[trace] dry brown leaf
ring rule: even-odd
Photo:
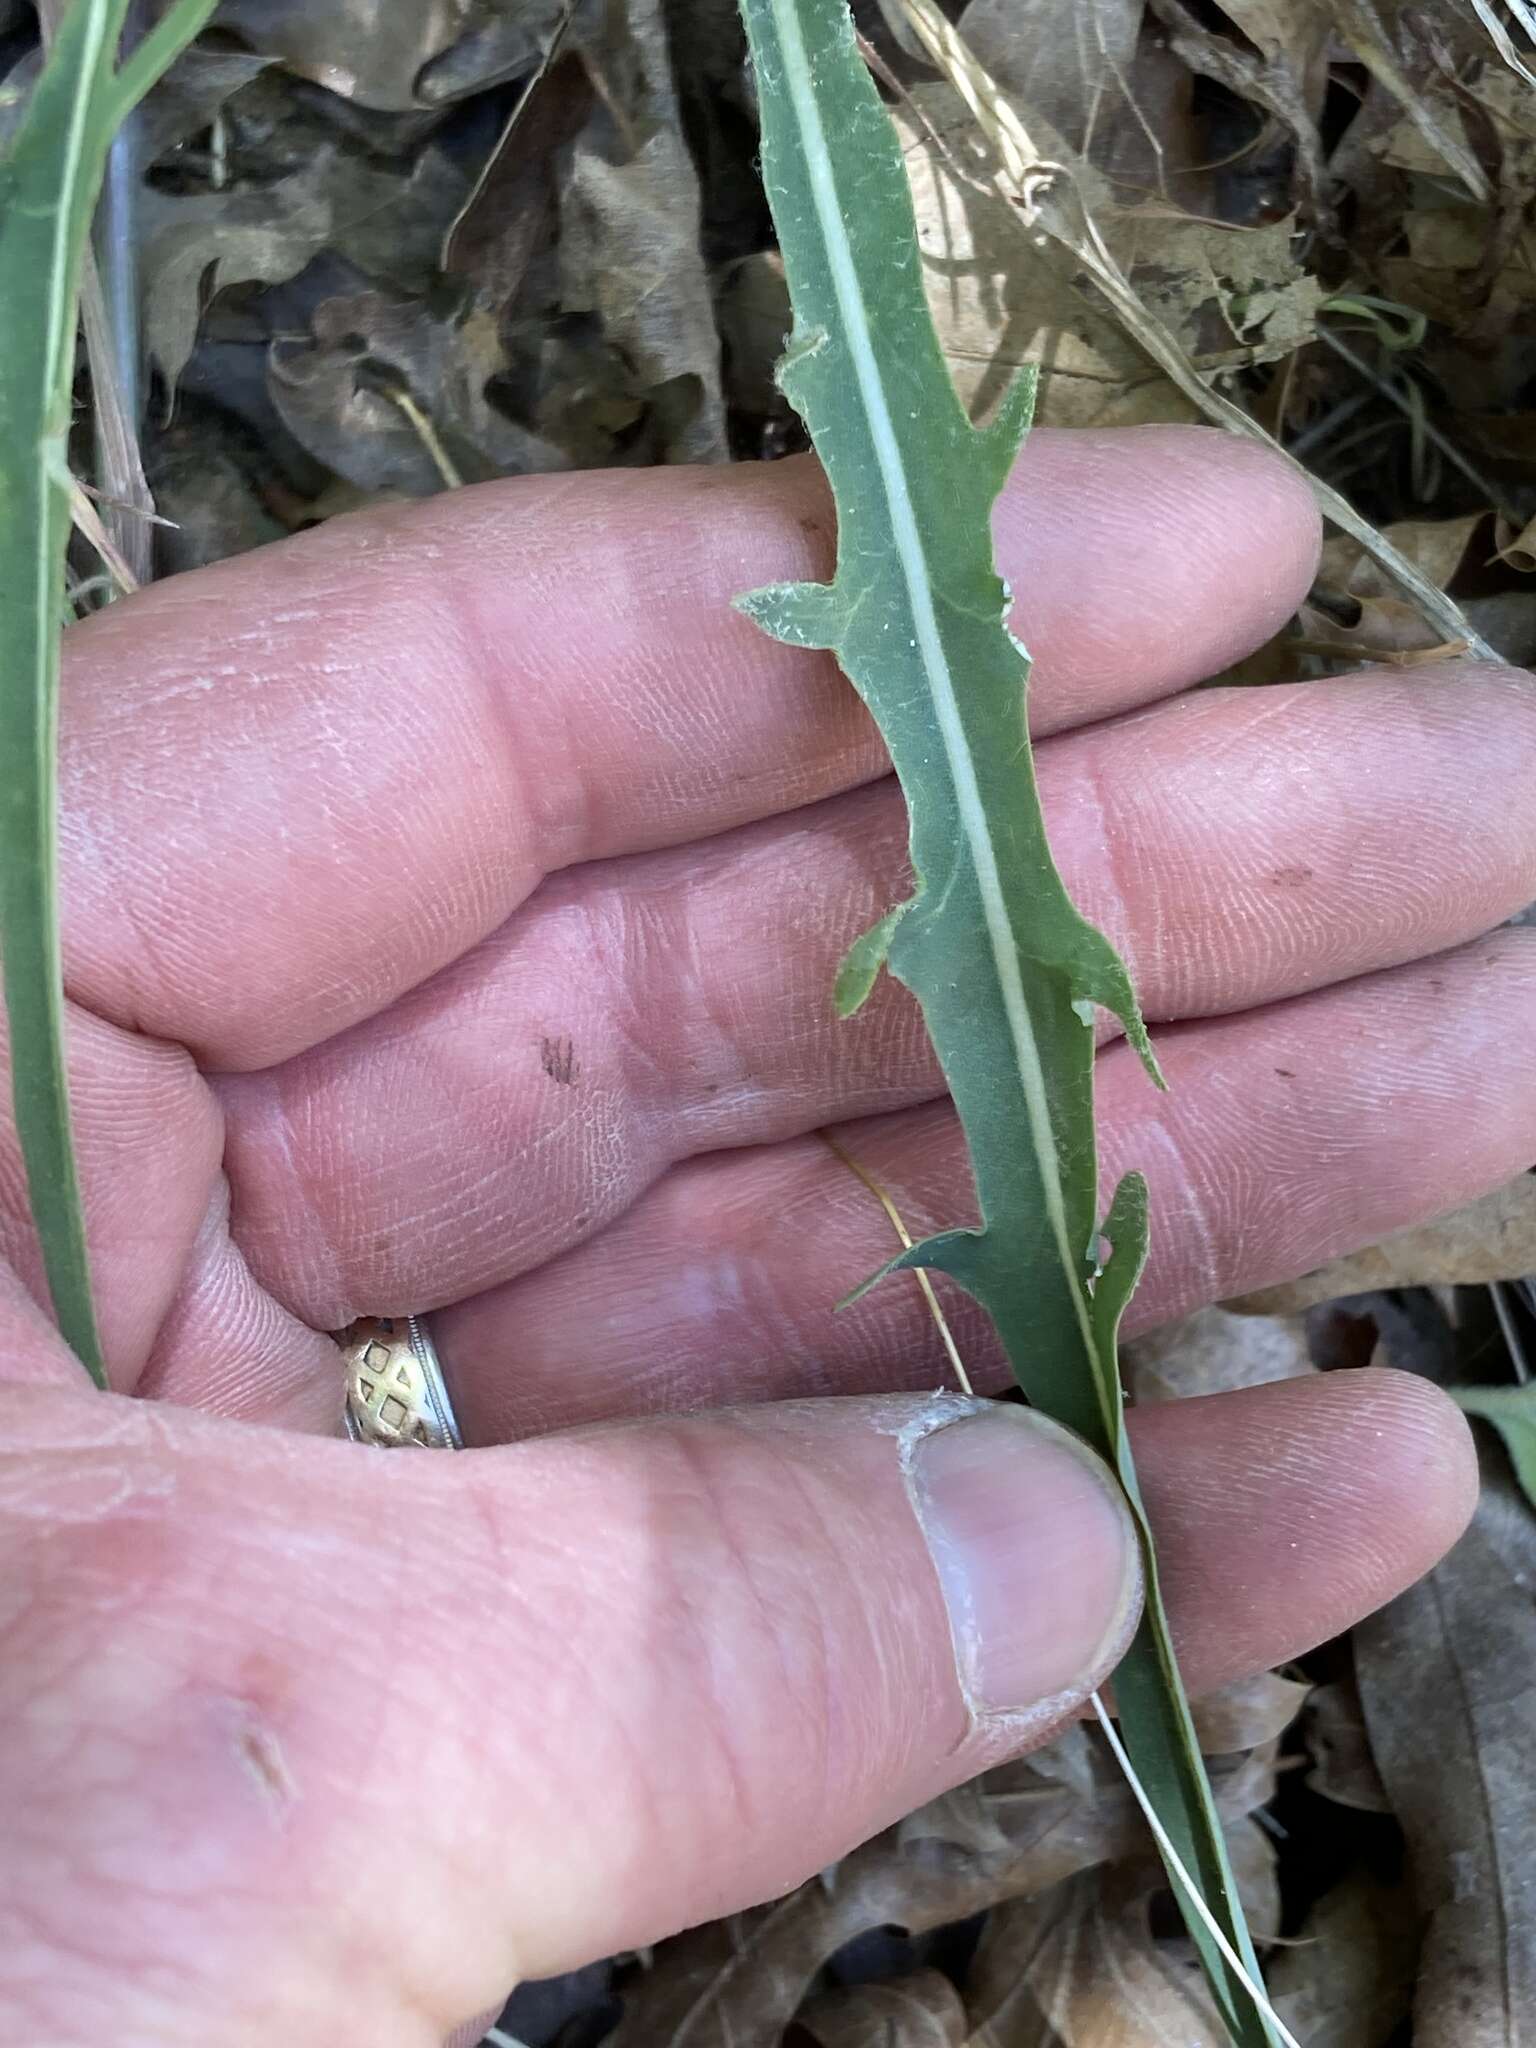
[[[575,143],[561,188],[557,291],[560,312],[599,315],[604,345],[622,374],[622,387],[647,416],[648,440],[625,451],[627,459],[678,462],[723,460],[727,452],[718,337],[702,251],[699,179],[681,129],[661,0],[628,0],[624,7],[606,12],[602,42],[584,47],[606,110]]]
[[[1351,157],[1364,145],[1396,169],[1417,171],[1443,188],[1449,174],[1482,206],[1493,198],[1489,177],[1469,135],[1458,95],[1483,68],[1481,44],[1467,24],[1448,20],[1445,8],[1428,9],[1406,0],[1216,0],[1221,12],[1240,32],[1242,41],[1219,30],[1212,7],[1199,8],[1189,0],[1152,0],[1153,9],[1168,29],[1170,41],[1184,61],[1277,117],[1297,139],[1301,193],[1312,212],[1326,223],[1330,211],[1317,124],[1323,105],[1329,57],[1349,55],[1368,72],[1380,109],[1368,104],[1367,133],[1347,138]],[[1337,154],[1330,170],[1338,178],[1342,165]]]
[[[223,0],[218,21],[256,50],[343,97],[377,109],[398,110],[439,105],[534,69],[541,48],[562,13],[562,0],[411,0],[326,0]]]
[[[1492,468],[1505,464],[1517,472],[1528,472],[1530,464],[1536,460],[1536,414],[1528,410],[1486,413],[1464,409],[1453,416],[1452,421],[1457,437],[1478,460]]]
[[[1333,35],[1333,26],[1326,0],[1216,0],[1220,10],[1269,61],[1284,59],[1301,72]]]
[[[1416,606],[1404,599],[1390,578],[1350,535],[1333,535],[1324,546],[1312,599],[1301,608],[1299,635],[1288,642],[1290,655],[1311,654],[1335,664],[1363,661],[1410,665],[1449,658],[1462,651],[1460,643],[1445,643]],[[1467,560],[1487,515],[1476,513],[1448,519],[1397,522],[1382,530],[1386,538],[1439,588],[1448,589]]]
[[[1031,249],[1021,238],[1018,214],[996,193],[971,182],[983,173],[970,114],[950,86],[923,86],[894,113],[903,138],[936,326],[962,397],[977,415],[985,415],[1023,362],[1041,368],[1040,418],[1060,425],[1123,424],[1198,417],[1192,402],[1173,387],[1116,319],[1085,301],[1075,257],[1052,242]],[[1102,181],[1084,171],[1098,227],[1146,305],[1206,372],[1288,355],[1310,334],[1320,288],[1298,266],[1290,222],[1255,229],[1227,228],[1159,207],[1114,208]],[[1034,139],[1048,150],[1055,139],[1041,126]]]
[[[1106,239],[1145,305],[1180,336],[1198,368],[1210,371],[1283,360],[1311,338],[1322,291],[1316,280],[1299,267],[1296,244],[1297,222],[1289,217],[1258,227],[1227,227],[1145,206],[1112,214],[1105,224]]]
[[[996,1908],[988,1917],[967,1976],[967,2003],[970,2025],[965,2048],[1062,2048],[1061,2040],[1044,2013],[1031,1971],[1049,1936],[1054,1920],[1080,1913],[1079,1886],[1086,1895],[1094,1874],[1086,1873],[1041,1898],[1016,1901]]]
[[[1199,412],[1227,429],[1275,448],[1305,477],[1324,516],[1354,536],[1391,570],[1404,590],[1437,625],[1444,638],[1487,660],[1498,659],[1451,601],[1400,555],[1338,489],[1297,462],[1258,420],[1204,376],[1176,332],[1140,298],[1096,223],[1087,174],[1051,159],[1044,137],[1032,136],[933,0],[892,0],[903,8],[933,61],[953,83],[987,142],[980,149],[990,190],[1018,213],[1036,248],[1052,243],[1081,265],[1092,305],[1107,307],[1127,335],[1133,335],[1162,373]],[[924,125],[925,146],[933,147],[934,125]]]
[[[553,48],[517,103],[468,200],[445,236],[442,263],[443,272],[463,279],[478,301],[505,310],[515,297],[534,254],[550,233],[558,198],[558,152],[575,139],[593,111],[595,90],[588,67],[579,50]]]
[[[1502,518],[1498,523],[1496,537],[1498,558],[1524,573],[1536,572],[1536,518],[1532,518],[1519,527]]]
[[[452,483],[564,468],[562,453],[501,414],[485,398],[487,382],[504,367],[494,318],[480,311],[454,323],[434,315],[426,301],[366,290],[327,299],[315,310],[310,340],[297,346],[274,346],[268,361],[268,387],[279,416],[302,446],[336,475],[363,491],[425,496]]]
[[[1065,10],[1057,0],[971,0],[957,24],[974,54],[1021,109],[1059,133],[1075,155],[1099,157],[1091,146],[1106,122],[1119,116],[1140,36],[1144,0],[1086,0]]]
[[[1028,361],[1040,366],[1038,418],[1054,425],[1137,424],[1156,419],[1193,419],[1195,407],[1178,395],[1115,320],[1087,304],[1074,283],[1075,263],[1055,244],[1026,250],[1014,212],[998,195],[974,186],[934,149],[926,128],[931,122],[964,164],[971,159],[970,117],[948,87],[923,87],[913,96],[922,119],[904,106],[893,109],[905,148],[932,311],[945,355],[963,401],[981,418],[1000,400],[1018,367]]]
[[[156,505],[170,525],[157,536],[156,560],[162,574],[171,574],[226,559],[285,536],[287,528],[261,500],[237,454],[224,447],[198,414],[193,415],[202,431],[187,432],[188,420],[181,420],[158,440],[149,478]]]
[[[1192,1712],[1202,1751],[1209,1756],[1234,1755],[1276,1743],[1302,1711],[1312,1689],[1309,1683],[1268,1672],[1226,1684],[1192,1702]]]
[[[887,1926],[919,1935],[1016,1898],[1039,1895],[1093,1865],[1146,1854],[1146,1824],[1102,1741],[1084,1724],[1077,1724],[1048,1746],[939,1797],[778,1903],[668,1941],[652,1968],[628,1993],[623,2021],[605,2048],[778,2048],[780,2037],[827,1959],[856,1936]],[[1216,1758],[1212,1772],[1215,1795],[1258,1909],[1267,1912],[1265,1879],[1241,1837],[1241,1823],[1274,1793],[1274,1744],[1267,1742],[1251,1752]],[[1268,1728],[1275,1719],[1272,1698],[1257,1693],[1249,1699],[1245,1726]]]
[[[1475,513],[1451,518],[1395,522],[1383,529],[1386,537],[1442,590],[1451,587],[1488,515]],[[1348,535],[1330,535],[1323,548],[1318,571],[1318,582],[1359,599],[1396,597],[1397,592],[1390,578]]]
[[[1057,0],[971,0],[958,25],[971,51],[1021,113],[1030,131],[1057,134],[1073,157],[1091,165],[1132,203],[1141,196],[1176,201],[1184,212],[1219,218],[1207,136],[1196,116],[1196,81],[1162,36],[1147,32],[1145,0],[1086,0],[1067,8]],[[887,19],[900,20],[902,11],[886,2]]]
[[[1300,608],[1297,633],[1290,643],[1290,654],[1316,657],[1336,669],[1352,663],[1387,664],[1398,667],[1424,666],[1454,659],[1466,652],[1466,641],[1443,641],[1416,606],[1401,598],[1373,598],[1355,602],[1347,608],[1347,616],[1340,617],[1315,599]]]
[[[966,2048],[1225,2048],[1226,2037],[1209,2003],[1193,1948],[1181,1932],[1165,1940],[1154,1937],[1148,1909],[1167,1884],[1162,1868],[1143,1853],[1104,1870],[1086,1870],[1040,1897],[1009,1902],[991,1912],[967,1977],[967,2003],[972,2025]],[[1273,1841],[1253,1820],[1228,1826],[1228,1849],[1248,1921],[1260,1941],[1276,1930],[1280,1908]]]
[[[1435,62],[1436,46],[1418,34],[1415,15],[1398,0],[1329,0],[1338,30],[1377,81],[1390,93],[1402,111],[1401,120],[1378,151],[1385,160],[1403,168],[1441,176],[1449,169],[1476,201],[1487,202],[1492,195],[1486,172],[1472,146],[1454,85],[1442,76]]]
[[[1497,191],[1474,204],[1465,191],[1448,187],[1437,150],[1404,119],[1381,125],[1361,140],[1380,166],[1390,200],[1370,232],[1383,244],[1374,266],[1376,289],[1445,323],[1453,331],[1428,347],[1424,356],[1456,405],[1468,409],[1519,406],[1528,379],[1524,364],[1530,328],[1533,242],[1528,226],[1530,205],[1536,193],[1536,133],[1529,86],[1457,39],[1456,24],[1448,23],[1453,38],[1424,84],[1423,105],[1438,109],[1448,128],[1456,123],[1496,169]],[[1358,151],[1337,167],[1357,182]],[[1461,78],[1451,75],[1459,55]]]
[[[1494,1192],[1430,1224],[1396,1234],[1371,1247],[1340,1258],[1300,1278],[1229,1301],[1226,1306],[1239,1314],[1290,1315],[1335,1297],[1392,1288],[1442,1284],[1468,1285],[1521,1277],[1536,1271],[1536,1175],[1526,1173]]]
[[[804,2006],[796,2016],[795,2027],[825,2048],[965,2048],[969,2029],[965,2006],[952,1981],[937,1970],[926,1969],[892,1982],[857,1985],[820,1996]]]
[[[1002,1906],[990,1916],[969,1974],[967,2002],[973,2024],[966,2048],[1227,2048],[1228,2037],[1209,2001],[1193,1948],[1182,1937],[1162,1943],[1153,1936],[1148,1907],[1166,1883],[1161,1868],[1148,1860],[1134,1859],[1107,1870],[1084,1872],[1043,1897]]]
[[[1262,1947],[1277,1937],[1282,1917],[1276,1837],[1258,1818],[1252,1814],[1226,1827],[1226,1837],[1229,1856],[1247,1922],[1256,1942]]]
[[[1388,1814],[1392,1809],[1372,1756],[1356,1685],[1351,1678],[1319,1686],[1312,1691],[1302,1714],[1302,1737],[1312,1764],[1306,1781],[1312,1791],[1344,1807],[1369,1813]]]
[[[137,143],[143,162],[152,164],[205,129],[230,99],[273,61],[267,56],[231,50],[208,50],[195,45],[185,51],[142,103]]]
[[[1313,216],[1327,221],[1331,213],[1322,140],[1317,127],[1327,88],[1326,54],[1333,27],[1321,0],[1229,0],[1220,10],[1240,31],[1238,38],[1221,32],[1186,0],[1151,0],[1151,8],[1164,26],[1172,50],[1192,73],[1212,78],[1233,93],[1263,109],[1289,131],[1296,145],[1298,193]]]
[[[1268,1988],[1280,2017],[1306,2048],[1385,2048],[1410,2011],[1419,1950],[1419,1914],[1410,1890],[1404,1883],[1389,1883],[1362,1867],[1329,1890],[1310,1910],[1294,1941],[1273,1954],[1266,1971]]]
[[[578,150],[562,203],[560,255],[561,299],[568,310],[598,313],[607,341],[625,365],[631,387],[659,421],[659,460],[722,461],[726,453],[719,367],[719,342],[700,251],[697,186],[677,135],[660,130],[628,162],[613,165],[594,152]]]
[[[322,250],[334,252],[371,277],[423,290],[434,273],[443,229],[464,198],[464,177],[439,150],[429,147],[406,173],[331,149],[320,149],[302,169],[269,185],[185,195],[145,193],[145,242],[141,259],[144,334],[148,351],[173,389],[195,345],[203,303],[231,284],[254,282],[274,283],[294,277]]]
[[[1469,1533],[1433,1573],[1355,1631],[1356,1672],[1373,1751],[1407,1841],[1419,1906],[1428,1914],[1414,2013],[1414,2048],[1526,2048],[1536,2007],[1536,1916],[1530,1909],[1536,1870],[1536,1649],[1536,1518],[1500,1463],[1489,1459],[1481,1502]]]
[[[1236,1389],[1281,1379],[1306,1376],[1315,1370],[1308,1348],[1305,1324],[1301,1317],[1238,1316],[1223,1308],[1207,1307],[1140,1337],[1124,1346],[1123,1359],[1127,1388],[1135,1402],[1144,1404]]]
[[[825,1960],[852,1938],[873,1928],[896,1925],[920,1934],[1019,1895],[1044,1890],[1086,1866],[1126,1853],[1143,1840],[1139,1816],[1123,1784],[1086,1799],[1069,1784],[1049,1780],[1027,1758],[945,1796],[845,1858],[824,1880],[805,1885],[781,1902],[672,1941],[626,2000],[625,2016],[607,2048],[774,2048]]]

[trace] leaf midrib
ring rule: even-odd
[[[882,482],[917,642],[947,758],[962,829],[977,881],[993,961],[1013,1046],[1049,1222],[1087,1354],[1096,1350],[1083,1289],[1075,1282],[1076,1259],[1070,1243],[1045,1079],[994,849],[931,594],[932,581],[875,352],[853,253],[848,241],[795,0],[771,0],[777,20],[789,94],[804,141],[804,160],[833,286]]]

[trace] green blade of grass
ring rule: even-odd
[[[215,0],[177,0],[123,73],[115,65],[127,0],[72,0],[8,153],[0,165],[0,302],[4,323],[0,371],[0,934],[16,1123],[48,1283],[61,1331],[98,1384],[107,1384],[94,1311],[67,1092],[56,867],[56,735],[64,555],[69,533],[71,484],[67,453],[81,265],[114,126],[211,14]]]
[[[779,380],[806,423],[832,486],[838,524],[835,580],[761,590],[738,602],[767,630],[793,644],[832,650],[880,725],[908,803],[914,897],[853,945],[837,985],[839,1008],[856,1008],[884,964],[916,994],[966,1134],[983,1226],[933,1237],[892,1263],[945,1270],[986,1307],[1030,1401],[1083,1436],[1116,1469],[1144,1539],[1146,1617],[1115,1682],[1125,1746],[1172,1850],[1168,1871],[1225,2027],[1241,2048],[1272,2048],[1275,2036],[1174,1656],[1124,1425],[1116,1350],[1118,1324],[1145,1257],[1148,1200],[1141,1176],[1128,1175],[1100,1220],[1092,1091],[1094,1006],[1116,1013],[1155,1079],[1159,1078],[1124,963],[1072,904],[1051,857],[1037,796],[1024,714],[1027,657],[1005,628],[1008,600],[993,563],[990,515],[1028,423],[1032,386],[1021,380],[988,428],[974,429],[956,396],[926,304],[911,201],[898,140],[858,54],[845,0],[743,0],[762,112],[764,178],[789,279],[795,327]]]

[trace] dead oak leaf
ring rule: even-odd
[[[809,2002],[796,2016],[795,2028],[824,2048],[965,2048],[970,2029],[961,1996],[950,1979],[937,1970],[925,1969],[891,1982],[855,1985],[823,1995]]]
[[[1536,1726],[1529,1711],[1536,1678],[1536,1517],[1506,1475],[1490,1462],[1479,1507],[1469,1532],[1436,1571],[1355,1630],[1355,1654],[1361,1698],[1377,1767],[1407,1839],[1418,1903],[1428,1917],[1414,2009],[1414,2048],[1522,2048],[1536,2004],[1536,1917],[1530,1910],[1536,1830]]]
[[[192,353],[204,306],[222,290],[237,283],[277,283],[295,277],[323,250],[335,251],[357,269],[383,280],[419,285],[433,274],[444,221],[463,200],[464,174],[431,147],[405,172],[332,149],[319,149],[303,168],[269,185],[185,195],[146,191],[144,198],[145,239],[141,259],[145,346],[172,390]]]
[[[1418,1959],[1420,1919],[1410,1889],[1403,1881],[1389,1882],[1362,1866],[1324,1894],[1301,1923],[1294,1943],[1277,1950],[1267,1968],[1268,1988],[1280,2017],[1306,2048],[1385,2048],[1409,2014]]]

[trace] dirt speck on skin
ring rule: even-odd
[[[297,1797],[297,1788],[280,1738],[255,1700],[247,1694],[228,1700],[229,1732],[239,1765],[255,1785],[259,1797],[275,1821],[282,1821]]]
[[[292,1801],[294,1788],[279,1744],[270,1732],[255,1725],[250,1725],[240,1731],[237,1741],[241,1755],[274,1804],[285,1806]]]
[[[546,1037],[540,1040],[540,1060],[543,1072],[558,1085],[567,1086],[573,1085],[578,1077],[579,1071],[573,1040],[567,1037]]]

